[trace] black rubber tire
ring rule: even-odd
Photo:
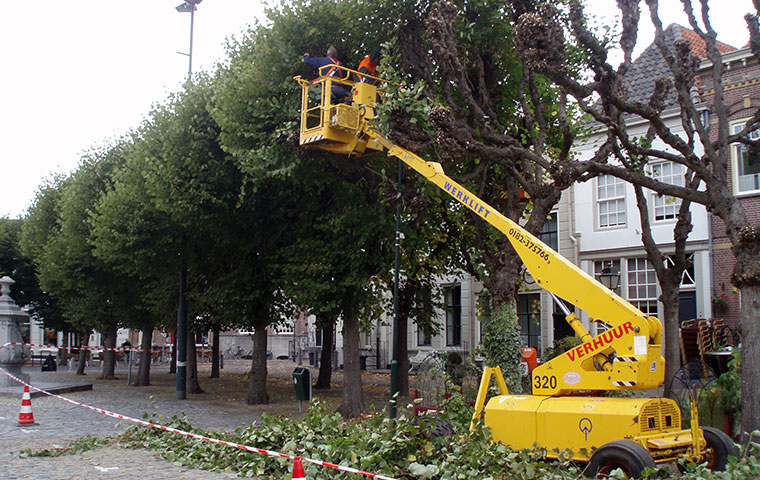
[[[706,426],[702,428],[708,451],[707,454],[707,467],[714,471],[725,471],[729,455],[738,456],[738,450],[736,446],[729,436],[721,430],[711,427]]]
[[[433,417],[423,417],[421,431],[425,439],[433,443],[437,439],[450,437],[455,435],[455,431],[453,425],[447,421]]]
[[[592,456],[584,471],[585,476],[591,478],[607,478],[612,471],[619,467],[630,478],[641,478],[642,473],[645,468],[656,468],[654,461],[651,455],[644,447],[637,443],[626,440],[617,440],[608,443],[597,449]]]

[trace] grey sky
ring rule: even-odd
[[[190,14],[174,10],[183,0],[72,0],[65,2],[50,0],[5,2],[0,20],[0,61],[3,67],[0,83],[3,101],[0,122],[0,216],[21,217],[33,199],[36,189],[55,173],[69,174],[78,165],[82,152],[120,136],[139,125],[152,103],[162,101],[169,92],[177,90],[187,74],[187,57],[176,53],[188,51]],[[215,62],[223,58],[225,38],[239,33],[258,18],[263,20],[263,5],[259,0],[204,0],[195,14],[193,70],[212,69]],[[738,48],[748,43],[743,15],[751,9],[751,0],[723,0],[714,4],[712,18],[721,40]],[[660,0],[663,23],[677,22],[688,27],[678,0]],[[603,16],[617,13],[615,0],[587,0],[590,11]],[[639,50],[652,41],[651,27],[643,28],[648,22],[648,12],[644,10]]]

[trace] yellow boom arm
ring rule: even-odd
[[[645,389],[653,388],[662,383],[664,376],[664,360],[661,355],[661,325],[658,319],[646,315],[549,247],[514,221],[506,217],[446,175],[439,163],[426,161],[413,153],[390,142],[369,124],[364,122],[362,131],[388,150],[388,154],[399,158],[406,164],[443,190],[460,203],[505,234],[538,285],[586,311],[597,320],[608,324],[612,328],[592,338],[576,317],[570,313],[568,320],[585,343],[533,370],[533,393],[541,395],[563,394],[573,390]]]
[[[649,389],[660,385],[664,378],[664,360],[661,354],[661,324],[658,319],[646,315],[549,247],[517,223],[502,214],[446,175],[440,163],[426,161],[415,154],[393,143],[373,127],[375,87],[364,83],[353,83],[353,104],[330,105],[329,95],[322,95],[322,103],[309,108],[308,97],[314,84],[296,78],[302,86],[304,112],[310,111],[315,120],[311,125],[302,117],[301,144],[338,152],[358,155],[367,150],[386,150],[447,193],[458,202],[505,234],[538,285],[587,312],[594,320],[609,325],[609,329],[593,338],[572,312],[567,315],[568,322],[584,343],[564,354],[540,366],[533,371],[533,393],[539,395],[563,395],[575,390]],[[330,78],[320,78],[319,82],[329,82]]]

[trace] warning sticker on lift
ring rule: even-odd
[[[563,377],[564,382],[568,385],[577,385],[581,380],[581,376],[579,373],[571,371],[572,372],[567,372]]]
[[[634,336],[634,355],[647,355],[647,336]]]

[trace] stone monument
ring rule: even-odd
[[[16,282],[8,276],[3,276],[0,280],[0,346],[13,342],[22,343],[21,324],[29,320],[29,315],[18,307],[10,295],[10,286]],[[29,382],[29,375],[21,373],[21,368],[30,357],[30,347],[19,345],[6,345],[0,349],[0,367],[25,382]],[[18,387],[20,384],[6,375],[0,373],[0,387]]]

